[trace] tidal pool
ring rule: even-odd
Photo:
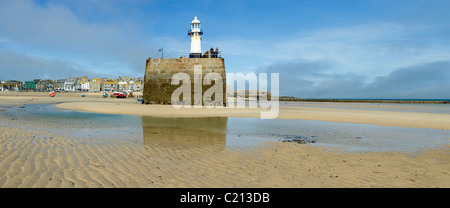
[[[96,137],[120,139],[145,145],[151,145],[156,144],[160,146],[179,148],[192,148],[208,145],[224,148],[261,145],[268,141],[274,142],[288,141],[294,139],[301,139],[307,142],[303,145],[317,145],[338,147],[348,151],[402,151],[415,152],[425,148],[430,148],[440,147],[449,144],[450,131],[419,128],[408,128],[333,122],[286,119],[269,119],[224,117],[204,118],[169,117],[155,117],[124,115],[92,113],[55,108],[55,104],[32,104],[34,105],[10,106],[0,106],[0,124],[6,126],[22,129],[46,132],[75,137]]]

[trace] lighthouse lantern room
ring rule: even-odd
[[[199,20],[198,20],[196,16],[195,16],[194,20],[191,23],[191,28],[188,32],[188,35],[191,36],[191,45],[189,58],[201,58],[202,53],[201,52],[201,39],[200,37],[203,33],[200,26],[201,25]]]

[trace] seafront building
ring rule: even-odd
[[[64,89],[64,87],[65,79],[60,79],[52,81],[54,82],[54,90],[57,91],[63,91]]]
[[[39,80],[36,84],[36,90],[39,91],[46,91],[50,90],[54,88],[54,82],[52,80],[46,79],[48,80]]]
[[[70,78],[66,80],[65,79],[64,86],[64,91],[75,91],[75,86],[76,80],[72,79],[74,78]]]
[[[84,76],[78,79],[77,80],[76,86],[75,87],[76,91],[89,91],[90,89],[90,85],[89,78],[86,76]]]
[[[118,81],[109,79],[107,80],[103,83],[103,86],[102,91],[113,91],[117,89],[117,82]]]
[[[24,84],[24,89],[27,90],[31,90],[36,89],[36,82],[34,81],[25,81]]]
[[[98,92],[102,91],[102,86],[104,82],[104,80],[103,79],[95,78],[90,80],[89,91],[94,92]]]
[[[100,78],[96,78],[90,79],[86,76],[82,76],[84,77],[80,77],[61,79],[54,80],[46,79],[47,80],[39,79],[29,80],[25,81],[11,80],[5,81],[0,79],[0,91],[41,91],[74,92],[80,91],[87,92],[115,91],[119,91],[136,92],[143,91],[144,85],[144,77],[138,77],[134,78],[130,77],[119,77],[119,79]]]
[[[24,88],[24,82],[19,81],[15,80],[11,80],[5,81],[1,80],[3,81],[0,81],[0,91],[17,91]]]

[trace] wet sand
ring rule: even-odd
[[[425,150],[413,156],[400,152],[366,153],[352,153],[300,144],[275,142],[250,148],[217,149],[212,146],[203,146],[196,148],[172,148],[155,144],[151,145],[143,145],[118,139],[65,137],[42,132],[21,131],[0,127],[1,142],[0,149],[0,187],[450,187],[448,148]]]
[[[293,143],[273,142],[266,142],[257,146],[224,148],[211,145],[188,148],[177,148],[156,144],[148,145],[118,138],[69,136],[53,133],[19,129],[0,125],[0,187],[450,187],[450,145],[441,146],[436,148],[425,148],[421,151],[413,154],[404,152],[348,152],[336,148]],[[259,117],[259,109],[223,109],[212,111],[205,109],[183,109],[177,112],[170,106],[148,106],[139,104],[133,99],[121,99],[101,98],[101,94],[86,94],[85,98],[78,97],[81,94],[59,94],[53,98],[45,97],[46,93],[12,94],[0,93],[0,105],[16,105],[38,103],[59,103],[58,107],[107,113],[147,115],[172,116],[218,116]],[[296,106],[282,106],[279,119],[305,119],[344,122],[367,123],[375,124],[426,128],[449,129],[449,115],[420,113],[330,109]]]

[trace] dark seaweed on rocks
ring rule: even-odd
[[[295,135],[279,134],[271,134],[269,135],[274,136],[282,138],[282,139],[278,141],[285,142],[291,142],[301,144],[317,143],[317,139],[315,139],[315,136],[309,136],[311,137]]]

